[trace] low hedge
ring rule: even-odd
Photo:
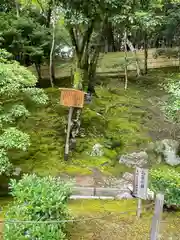
[[[173,206],[180,207],[180,173],[176,171],[171,169],[165,170],[160,169],[156,169],[151,171],[151,190],[155,192],[156,194],[160,192],[164,194],[165,196],[165,204],[170,207],[171,206]]]
[[[69,217],[67,206],[67,200],[70,195],[71,191],[70,185],[50,176],[41,178],[35,175],[26,175],[18,182],[15,180],[11,180],[10,187],[14,201],[12,206],[10,206],[9,210],[4,220],[11,221],[5,223],[4,230],[4,239],[9,240],[33,239],[44,240],[63,240],[67,239],[66,234],[66,223],[63,221]],[[54,221],[50,223],[49,221]]]

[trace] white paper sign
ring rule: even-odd
[[[138,168],[136,168],[134,178],[134,184],[133,195],[137,197],[142,199],[146,199],[147,197],[148,180],[148,169]]]

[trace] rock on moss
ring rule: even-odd
[[[119,160],[119,162],[124,164],[130,167],[142,167],[146,165],[147,165],[148,161],[148,156],[146,152],[144,151],[140,152],[135,152],[130,154],[124,155],[121,156]]]

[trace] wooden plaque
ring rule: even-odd
[[[83,108],[84,102],[84,96],[86,94],[82,91],[74,89],[68,88],[70,89],[66,88],[62,88],[60,89],[61,91],[60,104],[64,106],[71,107]]]

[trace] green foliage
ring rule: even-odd
[[[8,175],[10,170],[12,167],[12,165],[9,161],[9,160],[6,150],[5,151],[2,147],[2,149],[0,149],[0,175],[6,172],[7,176]]]
[[[14,201],[12,205],[9,209],[5,217],[6,220],[23,221],[35,221],[35,223],[6,223],[4,229],[4,238],[8,240],[25,239],[53,240],[66,239],[65,230],[66,224],[63,220],[69,218],[69,215],[67,207],[67,201],[71,193],[71,184],[62,182],[59,178],[47,177],[42,178],[35,175],[24,175],[22,179],[18,182],[15,180],[11,180],[10,187],[12,196],[14,197]],[[45,223],[38,223],[38,221],[59,221],[61,222]]]
[[[172,169],[168,169],[165,171],[160,169],[156,169],[151,171],[151,189],[156,193],[162,192],[165,196],[165,203],[169,206],[180,206],[180,173]]]
[[[17,149],[23,149],[21,150],[26,151],[29,144],[29,136],[26,134],[13,127],[8,127],[10,128],[6,129],[0,137],[0,146],[1,148],[10,149],[16,148]]]
[[[71,24],[75,23],[80,24],[86,23],[83,21],[85,20],[87,24],[88,22],[88,21],[100,19],[102,20],[105,14],[110,15],[114,14],[114,13],[119,11],[119,10],[125,2],[124,0],[120,1],[114,0],[108,1],[110,0],[104,0],[103,3],[92,0],[88,2],[82,0],[78,0],[70,1],[61,0],[59,1],[63,4],[63,8],[65,15],[66,20],[68,19]]]
[[[169,78],[167,79],[167,83],[163,85],[163,86],[168,94],[168,100],[164,103],[163,108],[164,112],[165,111],[166,116],[174,120],[178,121],[180,120],[179,116],[180,117],[179,113],[180,107],[180,89],[179,74],[174,74]]]
[[[168,8],[167,6],[166,15],[164,17],[164,24],[162,33],[168,41],[176,41],[179,47],[179,40],[180,32],[178,27],[180,23],[180,5],[178,4],[170,4]]]
[[[19,65],[17,62],[8,62],[7,57],[11,56],[4,50],[1,53],[0,70],[0,147],[1,151],[0,158],[0,173],[7,173],[7,172],[11,165],[8,159],[8,151],[16,149],[26,151],[30,143],[29,135],[20,131],[16,127],[16,121],[21,118],[27,118],[30,114],[26,107],[27,100],[30,100],[37,104],[45,104],[47,101],[47,97],[42,89],[35,88],[36,80],[35,76],[24,67]]]
[[[49,31],[45,26],[40,24],[38,20],[28,15],[28,11],[17,19],[13,14],[7,14],[6,17],[4,13],[0,14],[0,21],[1,19],[0,27],[1,35],[0,44],[8,51],[12,53],[15,59],[24,65],[30,65],[34,63],[39,64],[43,63],[49,57],[50,41],[50,35]]]
[[[10,61],[12,57],[12,54],[8,52],[4,49],[0,49],[0,62],[2,63],[6,63]]]

